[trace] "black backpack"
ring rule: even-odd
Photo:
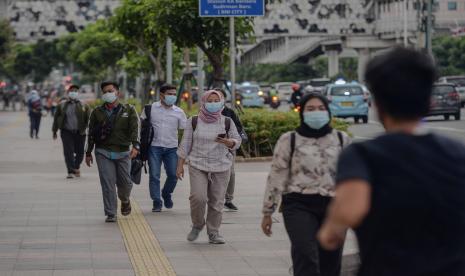
[[[152,106],[153,105],[149,104],[144,106],[144,110],[146,117],[146,118],[141,120],[140,146],[140,150],[141,160],[143,161],[147,161],[149,156],[149,151],[154,135],[153,126],[152,128],[151,119],[151,108]]]

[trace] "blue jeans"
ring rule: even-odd
[[[176,173],[178,156],[177,158],[177,148],[167,148],[155,146],[151,146],[148,159],[149,163],[149,186],[151,199],[155,202],[154,203],[161,207],[162,203],[161,196],[165,199],[170,198],[176,186],[177,182],[177,178]],[[161,166],[162,162],[163,162],[167,176],[165,183],[160,195],[160,180]]]

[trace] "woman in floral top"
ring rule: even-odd
[[[341,150],[350,143],[350,139],[345,133],[334,130],[330,127],[331,115],[327,98],[317,94],[310,94],[301,99],[300,125],[295,132],[288,132],[282,135],[276,145],[270,173],[268,177],[263,206],[263,214],[262,229],[266,235],[271,236],[272,217],[271,217],[282,197],[282,208],[284,221],[291,243],[291,252],[293,263],[294,276],[334,276],[339,275],[341,265],[342,249],[335,251],[324,251],[319,245],[316,238],[316,234],[325,216],[326,209],[331,199],[334,195],[335,187],[336,163]]]

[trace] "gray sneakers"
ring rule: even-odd
[[[225,239],[218,233],[210,233],[209,236],[209,243],[214,244],[225,244]]]
[[[225,244],[225,239],[218,233],[210,233],[209,235],[208,233],[209,239],[209,243],[212,244]],[[202,229],[198,229],[193,227],[189,234],[187,236],[187,240],[191,242],[196,241]]]
[[[200,232],[201,232],[201,229],[198,229],[193,227],[189,234],[187,236],[187,240],[191,242],[195,241],[198,237]]]

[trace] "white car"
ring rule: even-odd
[[[293,92],[292,87],[291,87],[293,83],[291,82],[278,82],[280,83],[276,83],[273,85],[275,90],[277,91],[279,98],[281,101],[285,101],[289,102],[291,98],[291,96]]]

